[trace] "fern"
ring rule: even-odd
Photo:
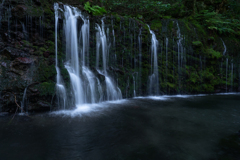
[[[84,9],[90,13],[91,13],[95,16],[100,16],[104,14],[104,13],[108,13],[107,12],[104,8],[97,5],[91,7],[90,3],[88,2],[86,2],[84,6]]]
[[[240,25],[240,21],[237,19],[229,19],[221,14],[219,14],[215,12],[210,12],[207,10],[202,10],[202,11],[194,16],[194,18],[202,23],[206,27],[210,30],[214,30],[218,32],[220,34],[226,34],[224,33],[235,35],[239,35]]]

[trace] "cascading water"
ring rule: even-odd
[[[227,76],[228,72],[228,58],[226,58],[226,93],[228,90],[228,83],[227,85],[228,79],[228,74]]]
[[[233,60],[232,58],[231,65],[231,91],[233,91],[233,75],[234,77],[233,73],[234,63],[233,65]]]
[[[227,87],[228,88],[227,80],[228,82],[228,74],[227,76],[228,72],[228,58],[226,58],[226,92],[228,91]],[[224,47],[223,56],[225,56],[227,51],[227,48],[223,40],[222,41],[222,37],[221,40],[223,44]],[[222,66],[221,65],[221,67],[222,67]]]
[[[181,33],[179,21],[175,21],[177,30],[177,37],[169,37],[169,35],[165,35],[165,38],[158,41],[154,32],[148,26],[151,35],[151,70],[149,74],[147,70],[142,71],[142,60],[145,67],[146,61],[150,60],[145,54],[142,59],[142,53],[148,52],[146,48],[142,48],[142,40],[144,45],[147,44],[141,36],[142,29],[137,33],[135,29],[130,27],[135,25],[135,21],[130,20],[129,24],[119,21],[121,30],[114,30],[114,18],[111,19],[111,24],[105,26],[104,21],[109,18],[102,18],[101,22],[97,24],[94,20],[95,31],[91,31],[91,33],[96,33],[96,52],[90,46],[95,49],[95,36],[90,38],[90,19],[78,9],[64,4],[63,11],[59,18],[63,19],[63,33],[62,40],[65,44],[58,46],[65,49],[66,57],[63,62],[70,76],[70,88],[64,88],[65,96],[69,95],[66,104],[75,103],[75,106],[79,106],[85,103],[96,103],[108,100],[117,100],[122,98],[121,87],[124,91],[123,92],[126,98],[143,94],[147,92],[151,95],[160,95],[160,78],[163,86],[169,86],[165,88],[170,92],[174,92],[171,83],[178,86],[177,92],[182,92],[184,88],[184,78],[187,60],[187,55],[189,48],[185,48],[185,44],[188,40]],[[56,41],[56,57],[57,85],[69,84],[62,80],[59,67],[62,66],[60,61],[57,62],[57,49],[58,31],[57,26],[59,13],[55,13],[56,19]],[[206,56],[196,55],[192,53],[190,59],[196,58],[200,66],[202,74],[206,66]],[[231,64],[228,65],[228,58],[226,64],[226,89],[230,83],[230,78],[228,83],[227,79],[231,76],[230,71]],[[168,78],[168,75],[178,76],[178,81],[175,82]],[[122,82],[122,77],[126,78],[126,82],[117,85],[116,81],[117,77]],[[124,65],[132,69],[126,72]],[[224,42],[223,43],[225,48],[223,55],[227,54]],[[62,26],[60,24],[59,29],[59,33],[61,33]],[[148,84],[145,89],[143,82]],[[177,55],[171,51],[177,50]],[[91,58],[96,56],[96,61]],[[163,73],[159,72],[160,66]],[[145,79],[147,73],[150,76]],[[121,51],[117,50],[122,46]],[[124,76],[119,77],[119,73]],[[62,97],[59,93],[57,97]],[[159,44],[163,44],[162,48]],[[229,76],[227,73],[229,68]],[[158,47],[159,49],[159,57],[158,54]],[[160,49],[162,51],[160,56]],[[41,17],[40,24],[41,26]]]
[[[67,98],[65,86],[64,86],[60,71],[60,70],[58,66],[58,49],[57,42],[58,36],[57,38],[58,28],[58,11],[59,7],[58,3],[56,3],[54,4],[55,14],[55,63],[56,63],[55,65],[57,73],[56,82],[57,80],[56,85],[56,92],[58,99],[58,104],[60,108],[64,109],[66,108],[66,104]]]
[[[223,56],[225,56],[227,49],[227,48],[223,40],[221,39],[222,42],[224,47]]]
[[[25,38],[26,41],[28,39],[27,34],[27,33],[24,23],[23,24],[20,20],[20,22],[22,26],[22,30],[24,31],[22,31]]]
[[[177,34],[178,42],[177,40],[178,50],[178,76],[179,88],[179,92],[181,88],[181,68],[182,60],[181,62],[182,58],[181,59],[183,52],[184,49],[182,43],[183,38],[182,37],[180,28],[178,22],[176,22],[178,30],[177,29]]]
[[[21,103],[21,112],[23,115],[23,110],[26,108],[25,112],[26,111],[27,113],[26,102],[26,98],[27,86],[24,91],[23,96]]]
[[[71,88],[71,92],[68,94],[73,94],[72,102],[68,103],[73,103],[78,107],[85,103],[95,103],[100,102],[106,100],[115,100],[122,99],[121,91],[115,84],[111,77],[107,74],[108,64],[108,60],[110,44],[107,46],[107,37],[105,33],[103,19],[101,28],[98,24],[97,27],[98,32],[96,34],[97,43],[96,46],[96,69],[100,77],[104,77],[105,82],[101,82],[99,78],[89,69],[89,48],[90,26],[90,22],[88,17],[83,15],[77,8],[64,5],[64,23],[63,27],[66,45],[66,56],[65,67],[69,73]],[[57,3],[55,3],[55,15],[56,19],[55,24],[56,25],[55,32],[56,32],[55,37],[56,60],[57,80],[57,86],[60,90],[58,95],[60,99],[65,100],[65,106],[66,104],[67,95],[58,65],[57,60],[57,35],[58,13],[59,7]],[[102,69],[99,68],[100,54],[102,52]],[[80,23],[79,18],[82,20],[82,24]],[[80,30],[78,29],[81,24]]]
[[[149,94],[152,95],[158,95],[159,93],[159,84],[158,67],[158,59],[157,52],[158,42],[154,33],[150,28],[148,25],[149,29],[149,30],[152,36],[151,41],[151,63],[152,71],[152,75],[149,76]]]
[[[0,6],[0,30],[1,28],[1,23],[2,17],[2,13],[4,2],[6,0],[3,0]]]
[[[167,87],[167,83],[168,75],[167,77],[168,73],[168,38],[166,38],[166,79],[165,82]]]
[[[79,56],[79,52],[77,35],[77,19],[80,15],[76,8],[71,8],[68,6],[64,6],[64,10],[65,10],[64,14],[65,18],[65,27],[66,47],[66,56],[67,62],[65,63],[65,67],[70,75],[70,79],[72,87],[72,91],[74,95],[75,105],[78,106],[84,103],[85,98],[84,95],[85,95],[83,91],[82,81],[80,77],[80,71]]]
[[[107,40],[104,28],[104,22],[102,18],[101,23],[102,21],[102,25],[101,27],[97,24],[96,23],[97,37],[97,42],[96,55],[97,53],[96,60],[96,68],[97,68],[99,73],[105,76],[106,91],[105,98],[107,100],[117,100],[122,98],[122,95],[120,90],[115,84],[107,72],[107,63],[108,55],[109,48],[107,44]],[[99,60],[100,62],[99,56],[100,46],[102,50],[102,70],[99,69]]]
[[[139,75],[138,73],[139,80],[139,84],[138,82],[139,86],[139,93],[141,93],[141,85],[142,87],[141,79],[142,67],[141,69],[142,61],[142,42],[141,33],[141,29],[140,29],[138,37],[138,45],[139,49],[138,47],[139,55],[139,60],[138,58],[139,64],[139,69],[138,71]]]

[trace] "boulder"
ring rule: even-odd
[[[26,14],[27,8],[25,5],[18,5],[11,10],[13,16],[19,18],[20,19],[24,18]]]

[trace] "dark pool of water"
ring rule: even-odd
[[[21,116],[16,116],[13,121],[9,123],[11,116],[0,116],[0,159],[3,160],[198,160],[227,159],[240,160],[240,139],[237,133],[240,129],[240,95],[212,95],[210,96],[172,97],[150,98],[140,98],[88,106],[86,105],[74,111],[55,112],[51,114],[32,115],[32,118]]]

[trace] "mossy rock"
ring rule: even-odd
[[[162,26],[162,22],[159,20],[156,20],[152,21],[150,28],[151,26],[151,30],[161,30]]]
[[[222,54],[220,52],[216,51],[211,48],[212,49],[207,49],[206,52],[209,57],[213,58],[217,58],[218,59],[222,57]]]
[[[40,96],[52,96],[55,92],[55,83],[51,82],[44,82],[40,84],[35,87],[40,92]]]
[[[203,46],[202,42],[198,41],[193,41],[192,44],[194,48],[201,48]]]
[[[56,75],[57,74],[56,69],[54,65],[50,65],[50,66],[44,63],[40,64],[40,65],[38,69],[38,77],[37,81],[43,82],[44,81],[49,81],[49,79],[53,79]]]

